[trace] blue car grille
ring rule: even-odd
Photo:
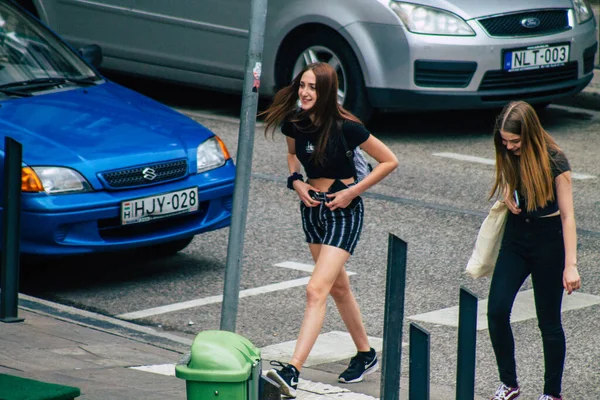
[[[498,37],[517,36],[526,36],[557,33],[571,29],[568,19],[568,10],[564,9],[558,10],[550,10],[525,12],[479,19],[479,22],[490,36]],[[521,21],[534,19],[538,21],[538,25],[534,27],[524,27]]]
[[[100,173],[100,175],[103,181],[108,188],[119,189],[146,186],[173,180],[185,177],[188,171],[188,164],[187,160],[177,160],[175,161],[151,164],[125,169]],[[153,177],[152,180],[147,178]]]

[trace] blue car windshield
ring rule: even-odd
[[[95,72],[84,62],[67,46],[59,40],[41,24],[29,15],[7,2],[0,0],[0,86],[12,86],[21,82],[39,82],[44,80],[65,79],[73,82],[79,81],[99,79]]]

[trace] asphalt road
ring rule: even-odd
[[[487,199],[493,176],[493,166],[486,164],[494,156],[491,135],[493,113],[483,112],[379,115],[368,127],[398,155],[400,166],[392,175],[365,195],[366,217],[363,234],[355,255],[346,267],[357,274],[350,277],[370,336],[382,338],[388,237],[390,232],[408,243],[405,317],[458,305],[459,287],[466,287],[482,299],[487,298],[489,279],[474,281],[461,274],[472,249],[479,226],[492,203]],[[42,261],[25,265],[21,274],[21,292],[112,316],[222,295],[229,229],[223,229],[196,237],[192,244],[178,255],[163,259],[145,259],[141,253]],[[242,276],[241,291],[309,277],[307,272],[275,266],[286,261],[311,264],[310,253],[302,239],[297,196],[285,188],[286,168],[285,141],[282,135],[265,138],[261,124],[256,128]],[[581,293],[600,296],[600,165],[598,158],[600,147],[600,112],[551,105],[543,114],[543,124],[565,151],[575,172],[586,178],[573,180],[578,236],[578,260],[583,283]],[[300,285],[240,299],[237,331],[260,347],[295,339],[302,320],[304,301],[304,285]],[[586,400],[600,397],[600,352],[597,333],[600,329],[600,306],[596,304],[562,313],[568,340],[568,354],[564,382],[565,398]],[[126,80],[127,84],[178,109],[193,110],[188,114],[221,136],[234,156],[237,151],[239,98],[202,91],[159,85],[150,87],[143,82]],[[527,388],[525,399],[536,398],[541,392],[543,369],[540,337],[535,318],[513,324],[517,341],[519,371],[522,385]],[[134,319],[134,322],[192,335],[201,330],[219,328],[221,308],[220,301]],[[456,328],[438,323],[418,323],[431,333],[431,380],[433,384],[454,386],[456,375]],[[476,392],[487,396],[498,382],[487,330],[478,331]],[[344,326],[331,301],[322,332],[345,331]],[[403,374],[407,377],[408,351],[403,351]],[[484,159],[477,162],[448,158],[469,156]],[[404,325],[404,341],[408,343],[408,321]],[[523,289],[532,289],[528,280]]]

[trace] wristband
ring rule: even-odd
[[[297,172],[295,172],[287,178],[287,187],[292,190],[294,189],[293,184],[293,182],[297,180],[302,180],[303,182],[303,175],[302,175]]]

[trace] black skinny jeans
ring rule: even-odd
[[[506,385],[512,387],[518,386],[516,371],[515,346],[510,321],[510,314],[516,295],[526,278],[531,274],[538,322],[542,337],[545,364],[544,393],[556,397],[560,396],[566,349],[565,337],[561,321],[561,308],[563,292],[563,275],[565,256],[560,216],[530,219],[514,215],[509,212],[503,240],[492,279],[488,302],[488,324],[490,336],[497,362],[501,381]]]

